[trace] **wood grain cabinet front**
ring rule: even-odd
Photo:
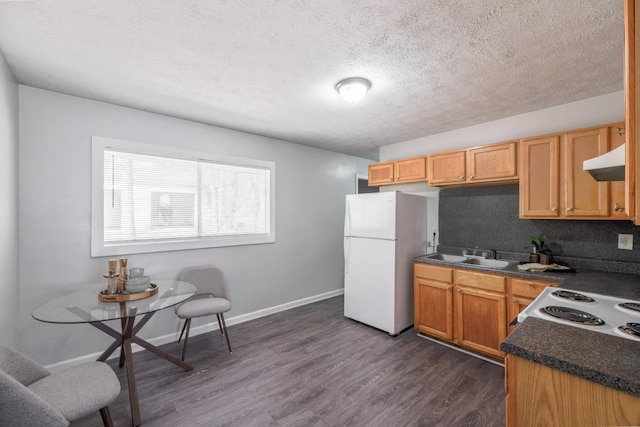
[[[557,283],[537,280],[514,278],[510,278],[509,281],[507,301],[508,305],[508,328],[508,333],[514,332],[515,326],[511,324],[521,311],[525,309],[543,290],[549,286],[557,286]]]
[[[417,157],[369,165],[368,170],[369,186],[378,186],[414,182],[427,181],[426,156]]]
[[[418,331],[449,341],[453,341],[453,286],[452,281],[453,269],[416,263],[414,269],[414,326]]]
[[[467,149],[435,154],[428,156],[429,184],[433,186],[463,185],[500,182],[506,181],[513,182],[517,181],[517,142],[508,142]]]
[[[462,346],[494,357],[503,358],[505,354],[498,348],[506,336],[506,278],[502,276],[456,269],[454,273],[454,319],[455,331],[454,336],[455,342]]]
[[[507,389],[506,408],[506,427],[539,426],[640,426],[640,398],[594,382],[512,355],[507,355],[505,372]]]
[[[624,183],[597,181],[587,172],[583,170],[583,162],[606,153],[624,141],[624,123],[620,123],[607,126],[584,129],[559,134],[521,140],[519,152],[520,186],[520,218],[557,219],[630,219],[626,213]]]

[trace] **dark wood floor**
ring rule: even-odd
[[[337,297],[245,323],[228,327],[234,354],[228,354],[223,338],[217,331],[193,337],[190,341],[187,359],[195,368],[189,373],[146,352],[134,353],[134,361],[143,426],[463,426],[504,426],[504,405],[503,368],[419,337],[411,329],[395,337],[343,317],[343,297]],[[116,426],[131,425],[125,371],[117,367],[116,361],[110,361],[122,384],[122,392],[110,408]],[[77,426],[101,426],[98,413],[72,425]],[[173,343],[161,347],[177,357],[181,349]]]

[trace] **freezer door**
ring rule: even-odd
[[[344,315],[349,318],[377,328],[392,334],[398,333],[395,323],[395,241],[345,237],[345,278],[344,301]]]
[[[396,192],[387,192],[385,193],[370,193],[350,195],[346,195],[345,236],[384,239],[388,239],[392,240],[396,238]]]

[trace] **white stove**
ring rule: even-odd
[[[640,301],[623,299],[600,294],[590,293],[561,288],[547,287],[539,296],[518,315],[517,322],[523,322],[526,317],[534,317],[571,326],[634,340],[640,341]]]

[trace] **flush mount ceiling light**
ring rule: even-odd
[[[341,95],[344,100],[351,103],[355,103],[363,98],[371,87],[371,82],[365,78],[357,77],[352,77],[343,80],[337,83],[336,88],[337,92]]]

